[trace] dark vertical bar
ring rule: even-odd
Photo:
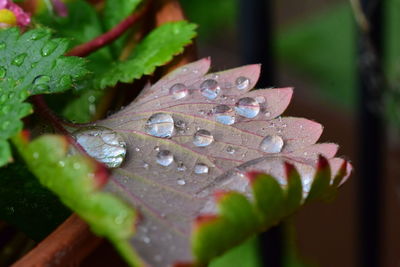
[[[239,40],[242,53],[242,63],[245,64],[262,63],[262,74],[258,82],[258,86],[260,88],[274,85],[275,73],[273,51],[273,0],[240,0],[239,11],[238,9],[239,35]]]
[[[359,49],[359,59],[358,61],[360,93],[359,116],[361,125],[359,135],[361,139],[359,151],[360,155],[359,184],[359,192],[360,218],[359,216],[360,231],[359,241],[360,253],[359,266],[380,266],[380,254],[381,244],[380,240],[381,228],[382,190],[383,171],[385,136],[384,124],[381,111],[382,107],[382,97],[384,86],[382,74],[383,33],[382,20],[382,9],[383,1],[377,0],[361,0],[361,9],[368,23],[360,28],[358,45]]]
[[[238,12],[239,32],[239,40],[241,47],[243,64],[258,63],[262,63],[262,69],[260,78],[256,87],[262,88],[274,86],[275,78],[275,67],[273,53],[273,0],[240,0],[240,4]],[[279,267],[283,266],[283,230],[281,226],[276,226],[260,236],[260,245],[262,260],[264,266],[270,266]]]

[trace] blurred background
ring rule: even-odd
[[[379,1],[307,0],[300,1],[280,0],[186,0],[181,2],[189,19],[199,25],[199,36],[197,45],[199,57],[211,56],[214,69],[220,70],[248,63],[264,63],[260,87],[276,87],[291,86],[295,87],[293,100],[286,115],[303,116],[317,121],[325,126],[321,140],[341,144],[339,155],[345,155],[354,163],[354,173],[340,191],[337,199],[331,203],[315,203],[304,208],[294,219],[295,230],[287,226],[280,226],[280,233],[261,238],[261,242],[253,240],[225,257],[225,264],[230,263],[234,266],[259,266],[280,253],[286,255],[285,260],[279,263],[285,266],[400,266],[400,225],[399,180],[400,176],[399,121],[400,111],[398,87],[400,75],[400,0]],[[270,247],[271,242],[289,232],[290,242],[283,242],[283,249]]]

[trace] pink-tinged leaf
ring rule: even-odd
[[[292,98],[292,88],[265,89],[249,91],[255,84],[259,75],[259,65],[251,65],[217,73],[205,75],[210,65],[209,59],[202,59],[174,71],[152,86],[147,86],[138,99],[124,109],[104,120],[96,122],[96,126],[111,129],[125,141],[117,149],[126,148],[126,160],[114,170],[107,189],[123,198],[138,209],[141,217],[131,244],[145,262],[153,266],[169,266],[179,263],[197,262],[205,264],[211,259],[259,231],[264,230],[296,210],[312,191],[312,198],[322,197],[324,190],[317,190],[320,183],[321,170],[329,170],[333,177],[323,176],[322,189],[326,188],[327,180],[330,189],[336,187],[348,177],[352,168],[346,161],[334,157],[338,148],[335,144],[316,144],[323,130],[321,124],[302,118],[280,117]],[[94,157],[111,162],[124,152],[109,158],[105,157],[103,151],[96,153],[94,148]]]

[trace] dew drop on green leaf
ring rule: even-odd
[[[13,65],[20,66],[24,63],[24,61],[27,55],[26,53],[23,53],[19,55],[14,58],[12,62]]]
[[[4,67],[0,67],[0,79],[3,79],[5,77],[6,73],[6,69]]]
[[[44,46],[41,51],[42,56],[48,56],[52,53],[53,53],[56,48],[57,48],[57,43],[53,41],[48,41]]]
[[[4,42],[0,42],[0,50],[5,49],[6,48],[6,44]]]
[[[48,84],[50,81],[50,77],[46,75],[40,75],[34,78],[36,79],[33,80],[33,84],[35,85]]]
[[[37,31],[33,33],[31,37],[32,40],[38,40],[42,38],[48,34],[44,31]]]
[[[67,88],[71,87],[72,81],[72,77],[69,75],[63,75],[60,80],[59,83],[59,85],[63,88]]]
[[[31,64],[31,68],[35,68],[37,66],[38,62],[34,62]]]

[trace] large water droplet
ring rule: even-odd
[[[20,66],[24,63],[24,61],[27,55],[26,53],[23,53],[19,55],[14,58],[12,62],[13,65]]]
[[[239,115],[248,118],[253,118],[257,116],[260,110],[260,106],[258,102],[254,99],[249,97],[245,97],[238,100],[237,104],[236,102],[235,110]]]
[[[172,153],[170,151],[166,150],[162,150],[158,152],[156,158],[157,163],[163,166],[168,166],[172,163],[174,159]]]
[[[48,56],[54,52],[54,51],[57,47],[57,43],[53,41],[48,41],[44,46],[41,51],[41,55],[44,56]]]
[[[209,99],[215,99],[218,95],[221,89],[220,88],[217,81],[212,79],[208,79],[203,82],[202,82],[200,86],[200,90],[203,96],[207,97]]]
[[[241,76],[236,79],[235,84],[237,88],[237,89],[242,90],[244,90],[248,88],[250,84],[250,82],[249,78]]]
[[[172,136],[174,131],[174,121],[171,115],[164,113],[155,113],[148,119],[146,123],[145,128],[146,133],[147,133],[153,136],[164,138],[168,138]]]
[[[99,126],[91,126],[89,127],[82,128],[72,133],[75,139],[90,156],[103,163],[110,168],[115,168],[119,167],[122,163],[125,157],[126,153],[126,144],[121,136],[117,133],[107,128]]]
[[[269,135],[265,137],[260,144],[260,149],[265,152],[270,153],[278,153],[282,150],[284,143],[283,139],[280,136],[276,135]]]
[[[235,123],[235,117],[228,113],[232,112],[232,110],[229,106],[225,105],[217,105],[217,106],[213,108],[213,113],[215,113],[215,118],[217,122],[227,125],[231,125]]]
[[[172,95],[174,99],[181,99],[187,96],[189,92],[188,88],[183,84],[181,83],[176,83],[178,84],[174,84],[169,90],[170,94]]]
[[[5,68],[0,66],[0,79],[3,79],[5,77],[6,73],[6,69]]]
[[[214,137],[213,136],[209,131],[202,129],[200,129],[194,134],[193,139],[193,144],[199,147],[204,147],[209,145],[214,141]]]
[[[194,169],[194,173],[197,174],[207,174],[209,170],[208,166],[202,163],[199,163],[195,165]]]

